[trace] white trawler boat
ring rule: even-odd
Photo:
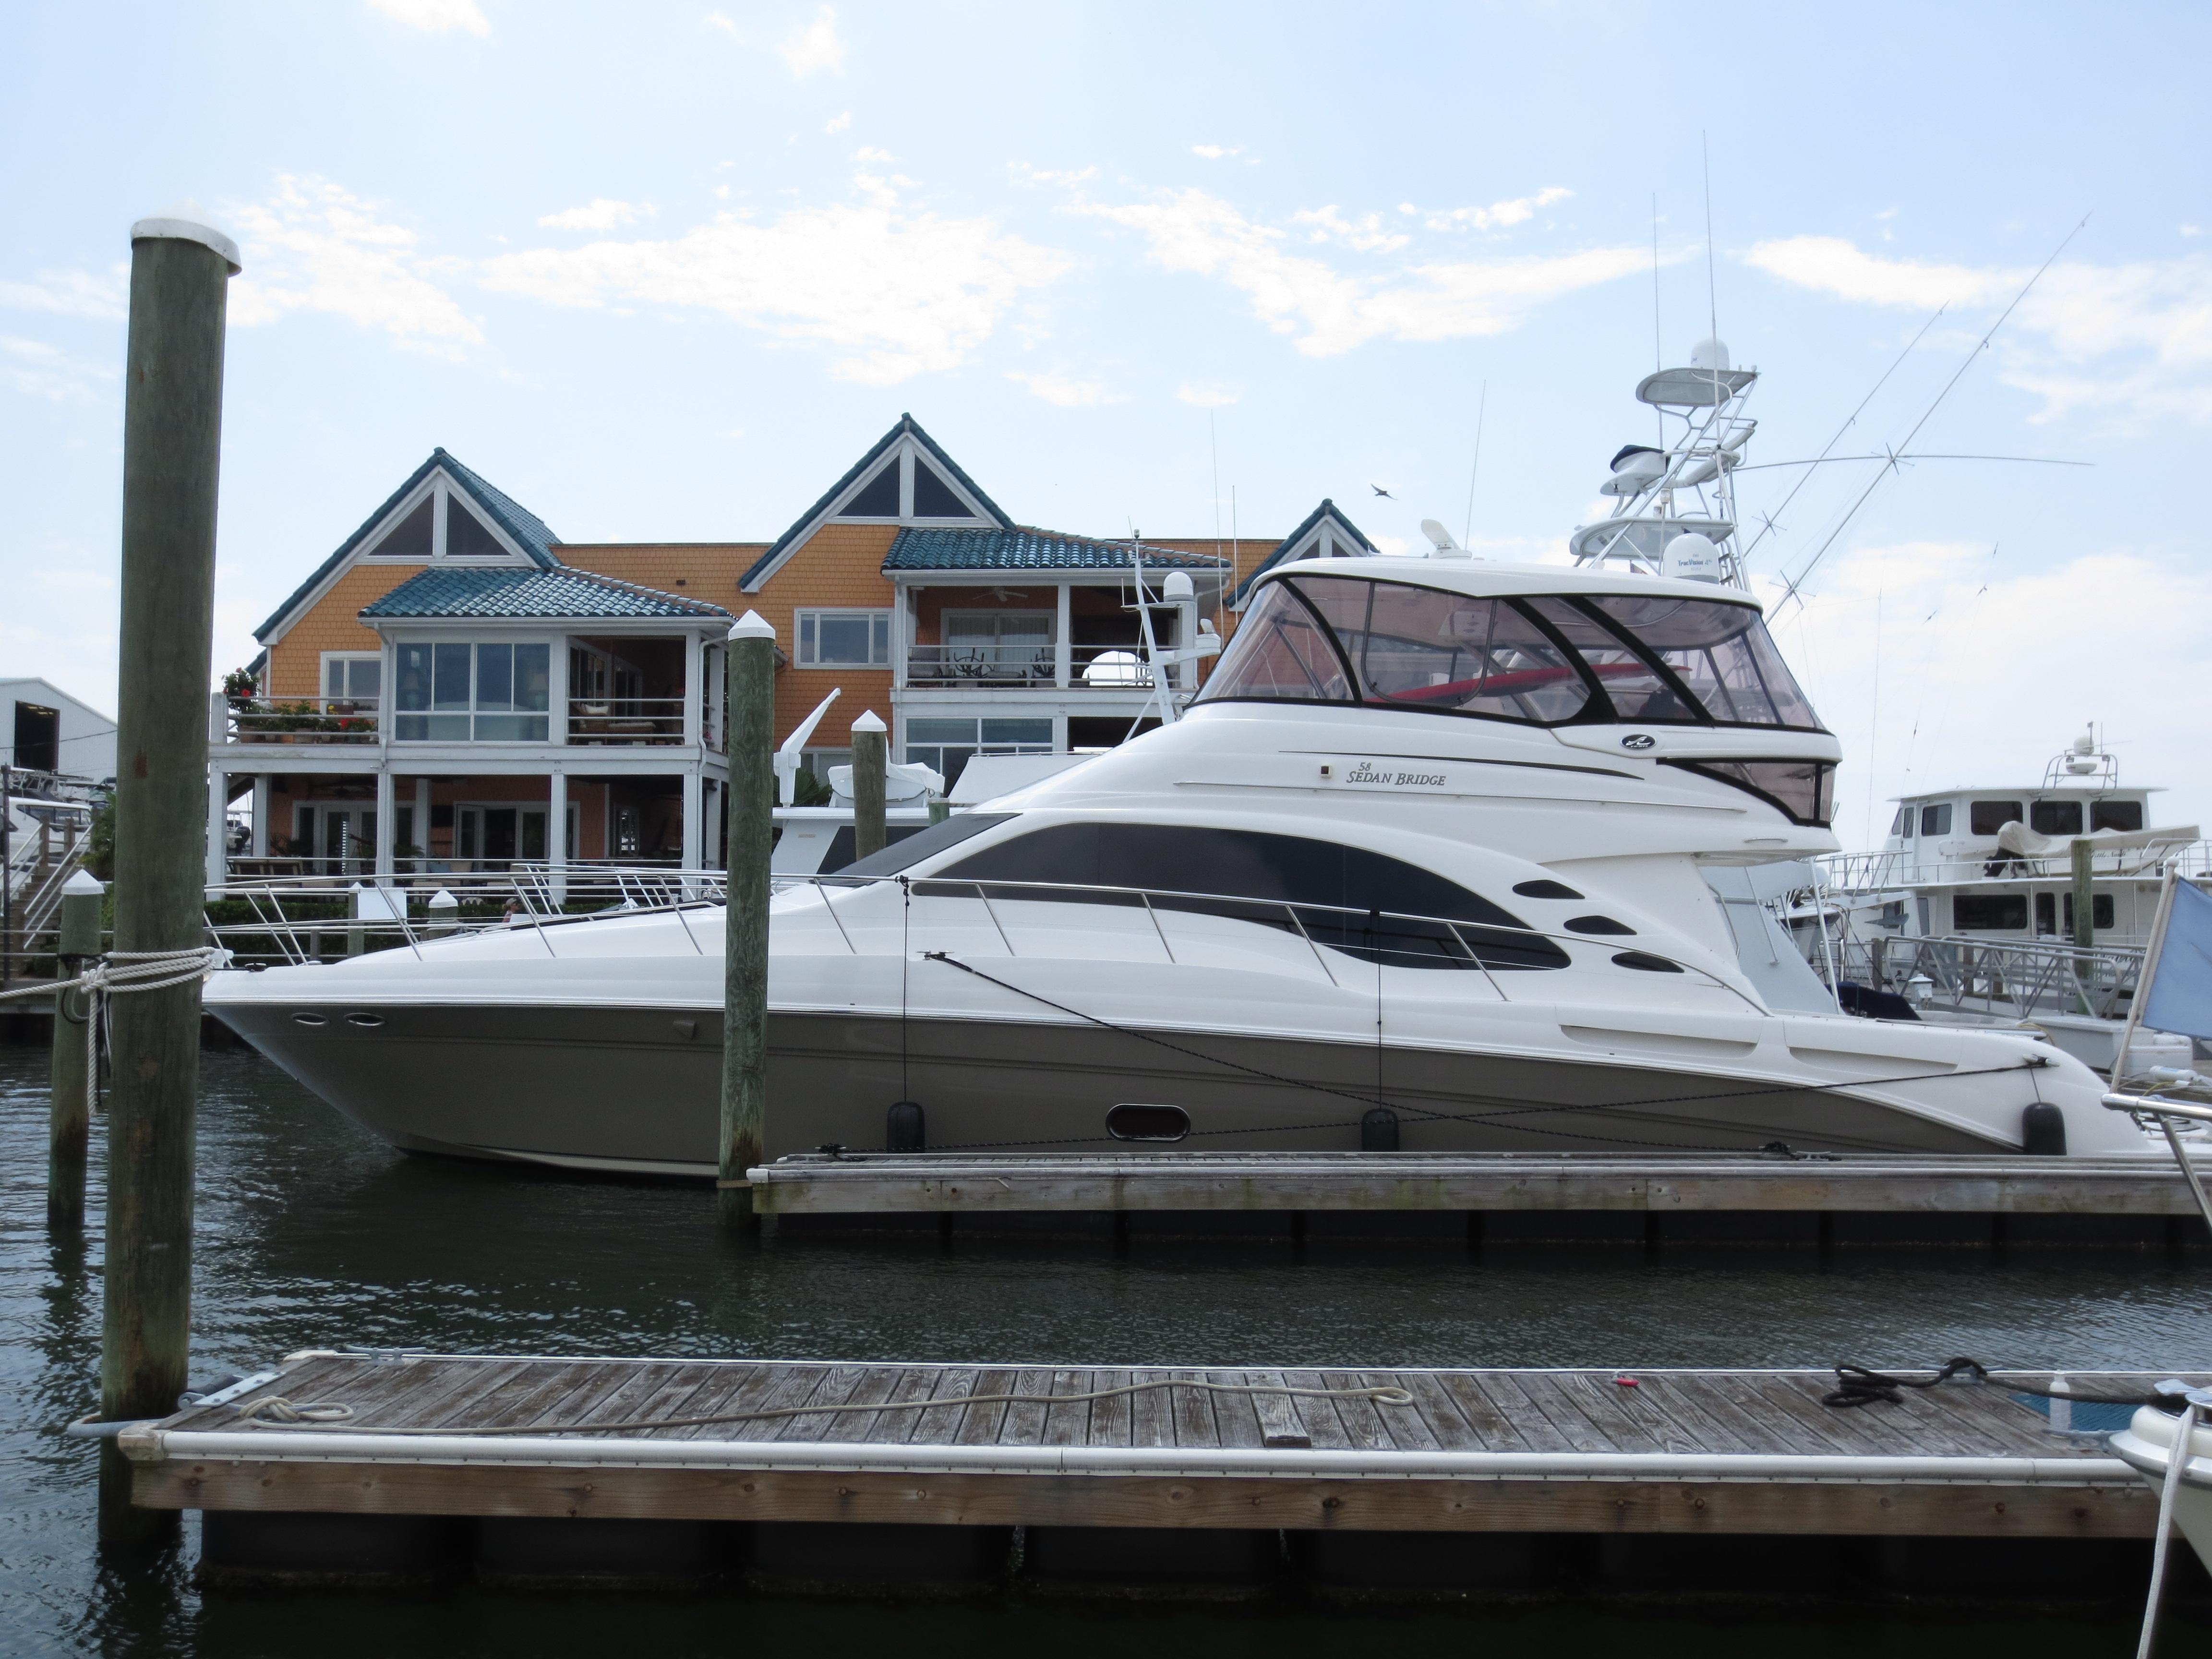
[[[2036,1028],[2099,1071],[2112,1072],[2166,871],[2201,882],[2212,878],[2212,865],[2197,825],[2159,826],[2152,799],[2160,790],[2122,782],[2118,761],[2091,729],[2048,763],[2040,781],[1995,787],[1953,787],[1899,798],[1887,836],[1879,851],[1826,858],[1824,903],[1801,903],[1794,923],[1808,958],[1824,970],[1832,959],[1848,1006],[1893,1007],[1900,998],[1928,1021]],[[2137,1031],[2122,1072],[2193,1066],[2186,1038]],[[2076,887],[2088,889],[2087,932],[2076,932]]]
[[[1620,509],[1573,535],[1574,566],[1484,562],[1431,525],[1431,557],[1330,557],[1266,571],[1234,640],[1193,706],[1158,730],[912,836],[839,875],[789,883],[771,902],[769,1156],[823,1145],[1085,1152],[1132,1141],[1214,1149],[1741,1149],[2141,1152],[2141,1133],[2100,1105],[2100,1079],[2033,1034],[1844,1017],[1760,908],[1743,872],[1836,850],[1826,823],[1839,752],[1771,642],[1736,555],[1729,475],[1753,428],[1741,409],[1754,378],[1708,342],[1689,368],[1648,376],[1638,396],[1678,422],[1678,441],[1620,452],[1607,484]],[[715,1154],[723,972],[720,908],[702,903],[502,929],[324,964],[216,975],[207,1006],[310,1088],[403,1148],[600,1169],[709,1175]]]

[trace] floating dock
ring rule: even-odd
[[[2185,1180],[2168,1158],[1836,1154],[1242,1153],[1199,1152],[1085,1157],[981,1157],[923,1153],[816,1153],[790,1156],[749,1172],[756,1214],[805,1222],[915,1225],[927,1218],[988,1231],[994,1225],[1172,1219],[1202,1231],[1243,1218],[1245,1231],[1407,1232],[1452,1237],[1652,1240],[1664,1235],[1765,1242],[2209,1243]]]
[[[2087,1405],[2036,1409],[2012,1389],[2051,1384],[2046,1373],[1903,1391],[1900,1401],[1842,1410],[1821,1404],[1834,1376],[1819,1371],[1201,1368],[861,1364],[310,1352],[161,1421],[122,1432],[139,1505],[206,1511],[204,1571],[215,1579],[732,1575],[815,1588],[975,1588],[1005,1577],[1018,1528],[1023,1574],[1069,1586],[1279,1583],[1286,1572],[1322,1583],[1448,1593],[1551,1587],[1569,1559],[1601,1577],[1757,1587],[1768,1577],[1820,1589],[1844,1571],[1925,1590],[1978,1560],[2033,1591],[2059,1547],[2074,1553],[2068,1582],[2124,1572],[2154,1529],[2156,1495],[2088,1432]],[[2072,1373],[2065,1386],[2083,1393],[2141,1393],[2154,1375]],[[258,1422],[272,1396],[339,1421]]]

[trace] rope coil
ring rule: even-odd
[[[50,981],[0,992],[0,1001],[48,994],[55,997],[57,1018],[70,1018],[65,1009],[70,993],[82,993],[85,1000],[86,1057],[86,1109],[88,1119],[98,1109],[100,1034],[103,1025],[103,998],[120,994],[164,990],[204,980],[228,963],[232,953],[222,947],[204,945],[168,951],[110,951],[89,960],[76,977]]]

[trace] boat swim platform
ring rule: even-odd
[[[1775,1153],[1729,1154],[1269,1152],[1130,1152],[1096,1157],[823,1152],[791,1155],[748,1171],[754,1212],[776,1231],[947,1227],[979,1231],[1082,1231],[1316,1237],[1411,1237],[1482,1243],[1528,1241],[1993,1244],[2112,1244],[2179,1249],[2211,1244],[2183,1176],[2166,1157]]]
[[[203,1579],[241,1583],[485,1577],[743,1577],[759,1585],[929,1592],[1004,1583],[1018,1528],[1021,1574],[1073,1587],[1272,1583],[1431,1592],[1558,1589],[1564,1560],[1596,1588],[1832,1587],[1840,1568],[1905,1592],[1952,1592],[1963,1582],[2029,1595],[2140,1571],[2154,1528],[2157,1494],[2105,1448],[2083,1402],[2038,1411],[2013,1389],[2052,1386],[2047,1372],[1899,1389],[1896,1401],[1839,1410],[1821,1403],[1835,1376],[1817,1370],[1182,1368],[494,1356],[313,1350],[118,1437],[141,1506],[204,1511]],[[2067,1389],[2140,1395],[2160,1374],[2071,1372]],[[256,1422],[270,1398],[352,1413],[341,1421]]]

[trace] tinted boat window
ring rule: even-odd
[[[1205,688],[1201,701],[1233,698],[1349,702],[1353,697],[1339,656],[1307,608],[1286,585],[1279,583],[1264,587]]]
[[[2035,801],[2030,807],[2029,827],[2037,834],[2047,836],[2075,836],[2081,834],[2083,817],[2081,803],[2077,800]]]
[[[1970,833],[1977,836],[1995,836],[2006,823],[2022,821],[2024,814],[2021,802],[2015,800],[1975,800],[1970,805]]]
[[[1952,821],[1952,805],[1948,802],[1922,807],[1919,817],[1919,833],[1922,837],[1939,837],[1950,834]]]
[[[1012,813],[971,813],[957,815],[890,843],[879,851],[836,871],[840,876],[882,876],[897,873],[932,855],[1011,819]]]
[[[1305,837],[1193,826],[1097,823],[1051,825],[974,853],[931,877],[932,890],[951,890],[957,878],[994,884],[1047,883],[1073,886],[1147,889],[1154,907],[1222,915],[1307,933],[1318,943],[1393,966],[1510,969],[1565,967],[1569,958],[1554,943],[1526,933],[1520,919],[1477,894],[1418,866],[1370,851]],[[991,897],[1138,903],[1113,895],[1059,894],[1010,885],[989,888]],[[1437,918],[1466,925],[1455,927],[1404,918]]]
[[[1540,597],[1523,602],[1564,635],[1596,676],[1620,720],[1673,723],[1701,720],[1701,711],[1687,704],[1637,652],[1625,646],[1609,629],[1568,600]]]
[[[1954,931],[2022,931],[2027,927],[2028,907],[2027,895],[1958,896],[1953,897]]]
[[[2144,805],[2141,801],[2105,800],[2092,803],[2089,820],[2092,830],[2139,831],[2144,827]]]
[[[1589,686],[1568,654],[1528,617],[1506,601],[1478,599],[1405,585],[1344,579],[1299,578],[1295,584],[1329,624],[1358,675],[1365,700],[1547,723],[1571,719],[1589,703]]]
[[[1587,602],[1630,634],[1678,677],[1717,721],[1819,729],[1819,720],[1773,647],[1759,613],[1748,605],[1654,596],[1593,596]]]

